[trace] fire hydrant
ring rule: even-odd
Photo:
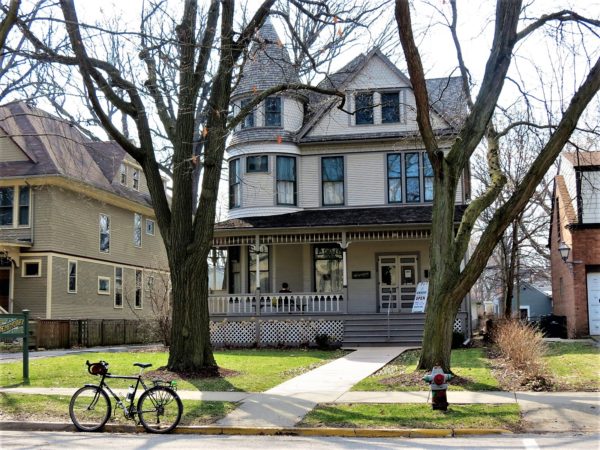
[[[452,374],[446,374],[440,366],[433,366],[431,373],[424,376],[423,380],[430,383],[432,399],[432,406],[433,410],[439,410],[446,411],[448,406],[446,391],[448,386],[446,382],[452,378]]]

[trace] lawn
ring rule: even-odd
[[[591,343],[573,342],[552,342],[548,344],[548,352],[543,358],[544,361],[555,382],[557,390],[585,391],[600,390],[600,349]]]
[[[70,396],[24,395],[0,393],[0,421],[33,421],[56,422],[71,422],[68,411]],[[211,402],[183,400],[184,410],[180,425],[205,425],[210,424],[223,417],[235,408],[235,404],[228,402]],[[115,411],[113,402],[113,413],[108,423],[133,424],[134,422],[126,419],[120,409]]]
[[[331,360],[343,356],[346,352],[296,349],[288,350],[243,349],[214,352],[217,363],[223,370],[225,376],[214,378],[187,378],[178,380],[178,388],[184,390],[231,391],[262,392]],[[30,385],[37,387],[78,387],[86,383],[97,382],[96,378],[88,374],[85,364],[86,360],[94,361],[103,360],[110,362],[109,371],[114,374],[129,375],[137,374],[138,369],[131,365],[135,362],[147,362],[153,364],[152,370],[166,365],[168,356],[167,352],[132,352],[130,353],[89,353],[30,360]],[[22,384],[22,363],[0,364],[0,387],[18,386]],[[110,387],[119,388],[127,387],[129,383],[117,380],[109,380]]]
[[[352,390],[357,391],[416,391],[429,389],[428,384],[421,380],[426,371],[415,371],[418,360],[419,352],[415,350],[404,353],[377,372],[354,386]],[[453,349],[451,362],[453,371],[456,377],[449,382],[449,390],[483,391],[488,390],[501,390],[499,383],[493,376],[485,354],[485,350],[481,348]]]
[[[299,426],[310,427],[404,428],[501,428],[513,430],[518,429],[520,421],[520,412],[517,404],[485,405],[450,405],[448,412],[434,411],[428,404],[338,404],[336,405],[320,405],[305,417]]]

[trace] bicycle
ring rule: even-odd
[[[167,433],[173,430],[178,424],[182,416],[183,408],[181,400],[177,394],[175,381],[167,382],[160,380],[152,380],[153,386],[148,387],[142,378],[143,370],[153,365],[149,363],[134,363],[133,365],[140,368],[140,373],[136,376],[113,375],[108,372],[108,364],[105,360],[94,363],[86,362],[89,374],[101,377],[99,384],[86,384],[74,393],[69,404],[69,412],[72,422],[79,431],[100,431],[111,417],[112,405],[107,390],[116,401],[115,405],[123,410],[126,419],[135,420],[136,414],[139,422],[148,433]],[[115,379],[136,380],[135,387],[131,385],[125,400],[120,397],[106,384],[106,379]],[[137,391],[140,385],[144,390],[135,406],[134,403]]]

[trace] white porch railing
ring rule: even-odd
[[[287,314],[302,314],[339,313],[345,311],[343,293],[269,293],[261,294],[257,303],[257,295],[246,294],[209,295],[209,314],[214,315],[227,315],[231,314],[238,315]]]

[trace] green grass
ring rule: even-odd
[[[403,428],[471,428],[475,427],[517,429],[520,422],[520,412],[517,404],[486,405],[450,405],[447,412],[433,411],[430,405],[424,404],[339,404],[337,405],[323,405],[318,407],[306,416],[299,426],[312,427]]]
[[[66,396],[27,395],[0,393],[0,421],[34,421],[57,422],[70,422],[68,410],[70,397]],[[184,410],[180,425],[204,425],[212,423],[223,417],[235,408],[235,404],[230,402],[211,402],[183,400]],[[126,419],[120,409],[116,410],[113,403],[113,414],[108,423],[133,424],[134,422]]]
[[[339,351],[297,350],[275,350],[250,349],[214,352],[218,366],[234,372],[230,375],[217,378],[197,378],[178,381],[178,389],[189,390],[262,392],[328,361],[342,356],[344,352]],[[88,374],[85,364],[86,360],[95,361],[104,360],[109,362],[111,374],[134,375],[139,371],[131,365],[135,362],[147,362],[153,364],[152,370],[166,365],[168,356],[166,352],[131,353],[91,353],[30,360],[30,385],[37,387],[78,387],[86,383],[96,382],[97,378]],[[22,363],[0,364],[0,386],[5,387],[22,385]],[[117,388],[127,387],[129,383],[117,380],[108,380],[109,386]]]
[[[420,379],[426,372],[416,370],[419,355],[419,351],[407,351],[379,371],[354,386],[352,390],[357,391],[410,391],[429,390],[429,385]],[[493,376],[483,349],[479,348],[453,350],[451,360],[452,370],[457,377],[449,382],[449,389],[474,391],[487,390],[501,390],[499,383]]]
[[[600,349],[589,343],[574,342],[572,343],[552,342],[548,344],[548,352],[543,358],[546,365],[553,378],[557,384],[559,389],[581,391],[600,390]]]

